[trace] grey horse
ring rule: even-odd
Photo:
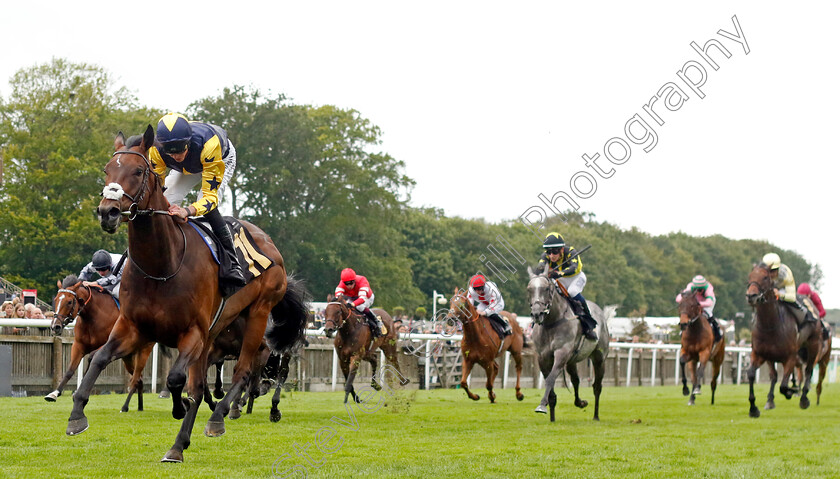
[[[585,408],[589,402],[580,399],[578,391],[580,381],[577,369],[577,363],[588,358],[592,361],[595,375],[593,389],[595,397],[594,420],[599,420],[599,402],[605,368],[605,363],[609,350],[609,337],[607,322],[615,313],[615,307],[611,306],[603,310],[595,303],[587,302],[592,316],[598,324],[595,330],[598,337],[597,341],[587,340],[582,337],[580,322],[574,315],[568,302],[560,293],[557,286],[547,277],[548,267],[538,275],[529,267],[530,280],[527,287],[532,318],[535,322],[532,337],[537,352],[540,369],[545,379],[545,393],[535,412],[544,414],[548,412],[546,406],[550,406],[550,421],[555,421],[556,396],[554,390],[555,381],[564,367],[568,373],[574,389],[576,407]]]

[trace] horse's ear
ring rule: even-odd
[[[335,298],[333,294],[328,294],[327,298],[327,302],[332,302]]]
[[[149,124],[143,135],[143,138],[140,146],[143,150],[147,150],[153,145],[155,137],[155,131],[151,124]]]
[[[61,280],[57,281],[57,285],[60,290],[61,288],[61,281],[59,281]]]
[[[530,278],[534,278],[536,275],[533,270],[531,266],[528,266],[527,271],[529,275]]]
[[[123,149],[124,149],[126,140],[124,135],[122,131],[119,131],[115,139],[114,144],[114,151],[119,151]]]
[[[457,296],[459,293],[459,289],[457,286],[455,287],[453,292],[454,296]]]
[[[549,264],[547,261],[545,264],[544,270],[542,273],[543,275],[548,276],[549,270]]]

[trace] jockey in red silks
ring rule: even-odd
[[[504,307],[504,301],[498,287],[491,281],[487,281],[483,275],[477,274],[470,279],[468,293],[468,300],[472,302],[480,316],[485,316],[501,325],[505,336],[512,335],[512,329],[507,319],[500,315]]]
[[[346,268],[341,271],[340,282],[335,290],[336,297],[342,297],[352,302],[353,306],[366,317],[371,328],[374,337],[382,336],[384,327],[380,320],[376,317],[370,309],[374,300],[374,295],[366,277],[356,274],[354,270],[350,268]]]
[[[797,289],[797,294],[809,297],[816,308],[820,320],[823,326],[823,333],[824,339],[827,339],[830,333],[829,327],[824,319],[826,312],[824,308],[819,295],[816,291],[812,289],[808,283],[801,283]]]
[[[712,327],[714,336],[714,341],[717,342],[723,337],[719,326],[713,314],[713,310],[716,303],[716,299],[713,286],[701,275],[696,275],[683,291],[677,295],[676,302],[680,303],[684,295],[694,294],[699,304],[705,313],[708,321]]]

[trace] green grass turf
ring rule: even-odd
[[[272,477],[272,464],[285,453],[293,456],[280,466],[279,472],[308,461],[295,455],[294,442],[302,448],[308,443],[312,461],[321,461],[319,467],[307,467],[308,477],[556,477],[573,478],[658,477],[703,478],[840,477],[840,385],[827,385],[819,407],[812,390],[812,408],[800,411],[797,397],[789,401],[777,395],[777,409],[763,410],[768,385],[758,386],[760,419],[748,418],[747,386],[721,385],[714,406],[710,406],[709,386],[705,386],[696,406],[690,408],[677,387],[604,388],[600,423],[592,422],[592,406],[580,411],[572,405],[573,396],[564,389],[558,391],[558,421],[552,424],[546,416],[533,413],[542,391],[525,390],[525,402],[516,402],[512,390],[497,390],[497,404],[488,403],[485,390],[476,390],[483,398],[476,403],[466,398],[462,390],[398,391],[385,407],[369,414],[354,408],[359,430],[352,431],[329,420],[333,415],[348,419],[342,403],[343,393],[286,393],[280,404],[284,417],[278,424],[268,422],[269,397],[258,399],[254,414],[227,423],[227,434],[217,439],[202,435],[210,411],[202,405],[183,465],[158,462],[171,445],[181,422],[170,417],[171,402],[147,393],[145,412],[118,413],[125,395],[92,396],[87,409],[91,429],[77,437],[64,435],[72,399],[62,395],[57,403],[47,403],[40,397],[0,399],[0,477]],[[341,438],[321,436],[326,448],[338,449],[325,456],[314,445],[320,429],[331,426]],[[590,387],[583,392],[584,399],[593,399]]]

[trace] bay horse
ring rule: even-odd
[[[530,278],[527,288],[532,318],[535,324],[533,328],[532,337],[537,352],[540,369],[545,379],[545,393],[535,412],[545,414],[547,404],[550,409],[550,421],[555,421],[556,395],[554,391],[555,381],[563,369],[569,374],[574,390],[576,407],[585,408],[589,403],[579,397],[579,377],[576,363],[589,359],[593,365],[594,373],[593,391],[595,396],[595,403],[593,420],[599,421],[599,404],[606,361],[609,351],[609,335],[607,322],[614,315],[615,307],[610,306],[603,310],[596,304],[588,301],[590,311],[597,324],[595,330],[598,336],[598,341],[585,340],[582,335],[580,321],[574,316],[568,301],[559,290],[559,286],[548,277],[548,264],[540,275],[528,268]]]
[[[754,319],[751,331],[751,363],[747,373],[750,386],[749,400],[750,404],[749,417],[758,418],[761,414],[755,404],[754,386],[756,371],[765,361],[769,364],[771,385],[765,406],[767,410],[775,408],[774,391],[778,376],[775,366],[776,362],[782,363],[784,369],[779,391],[789,400],[796,391],[787,385],[797,361],[797,355],[801,353],[805,362],[805,376],[801,391],[800,408],[807,409],[811,402],[807,399],[813,369],[820,347],[820,338],[821,332],[815,323],[807,322],[800,331],[795,318],[785,305],[780,304],[774,293],[774,287],[769,268],[763,264],[756,264],[749,275],[746,299],[754,310]]]
[[[725,357],[725,347],[723,338],[715,343],[713,331],[706,314],[693,292],[683,294],[679,307],[681,338],[680,367],[684,396],[689,396],[689,390],[686,383],[685,365],[689,363],[693,387],[690,393],[689,406],[695,405],[695,396],[700,394],[707,361],[712,360],[713,371],[711,382],[711,404],[714,405],[714,398],[720,370]]]
[[[480,399],[478,395],[470,391],[467,379],[474,365],[478,363],[486,372],[486,387],[490,402],[495,403],[496,395],[492,388],[495,380],[500,368],[494,359],[506,351],[510,352],[515,362],[516,374],[516,400],[521,401],[525,398],[520,387],[520,381],[522,366],[522,351],[525,345],[524,334],[520,325],[509,312],[503,311],[499,314],[507,318],[514,333],[501,340],[487,317],[480,315],[475,307],[469,300],[465,291],[455,287],[453,296],[450,300],[450,307],[447,317],[447,322],[451,319],[456,319],[462,324],[463,334],[461,343],[462,375],[460,385],[470,399],[476,401]]]
[[[346,404],[350,395],[356,403],[361,401],[352,386],[359,366],[362,360],[369,362],[372,367],[371,387],[378,391],[382,386],[375,380],[378,373],[378,360],[377,349],[381,349],[389,363],[402,375],[399,366],[396,345],[398,334],[394,327],[392,318],[386,311],[380,308],[370,309],[375,315],[380,317],[387,330],[387,334],[381,336],[372,341],[372,334],[365,317],[354,308],[349,306],[345,301],[330,294],[327,299],[328,303],[324,311],[324,332],[329,339],[337,332],[334,342],[334,347],[339,359],[339,363],[345,379],[345,396],[344,400]]]
[[[215,337],[240,315],[246,318],[242,350],[234,370],[231,388],[212,413],[205,428],[205,435],[213,437],[224,434],[224,415],[230,411],[230,402],[245,385],[250,374],[271,312],[272,324],[269,346],[276,351],[283,351],[303,336],[308,307],[288,284],[283,258],[269,237],[254,225],[242,220],[259,251],[238,245],[248,264],[243,269],[251,270],[255,276],[248,284],[224,301],[220,291],[218,267],[204,241],[195,230],[167,213],[169,204],[163,193],[161,181],[153,171],[147,155],[156,134],[150,124],[143,134],[127,140],[120,132],[114,142],[115,152],[105,167],[106,183],[98,210],[101,228],[108,233],[115,233],[122,222],[128,222],[128,245],[131,255],[123,273],[121,287],[122,309],[108,340],[92,358],[90,366],[74,396],[74,404],[66,431],[68,435],[80,434],[89,427],[84,411],[95,380],[108,363],[131,354],[154,342],[178,349],[179,354],[167,376],[167,386],[173,401],[172,416],[183,420],[174,444],[162,458],[162,462],[183,462],[183,449],[188,448],[200,400],[205,389],[208,353]],[[261,273],[256,269],[257,263],[271,265]],[[234,237],[241,240],[244,229],[234,233]],[[186,385],[188,397],[180,397]]]
[[[832,340],[831,334],[829,334],[827,339],[821,339],[820,344],[820,351],[817,353],[815,366],[820,365],[817,386],[816,385],[817,400],[816,404],[819,405],[823,382],[828,369],[828,364],[831,358]],[[798,356],[797,364],[795,368],[799,383],[802,384],[804,374],[803,370],[804,366],[801,356]],[[796,388],[795,383],[794,384],[794,388]]]
[[[57,284],[58,290],[53,302],[55,309],[55,316],[51,324],[51,330],[55,336],[60,336],[63,329],[75,319],[74,338],[71,353],[70,365],[55,390],[43,397],[47,402],[55,402],[77,369],[83,357],[93,352],[105,344],[119,315],[119,309],[112,295],[100,286],[86,286],[74,275],[69,275]],[[151,344],[135,354],[123,357],[125,369],[131,376],[128,388],[128,395],[120,412],[127,412],[133,394],[137,392],[138,411],[143,411],[143,383],[142,372],[155,344]]]

